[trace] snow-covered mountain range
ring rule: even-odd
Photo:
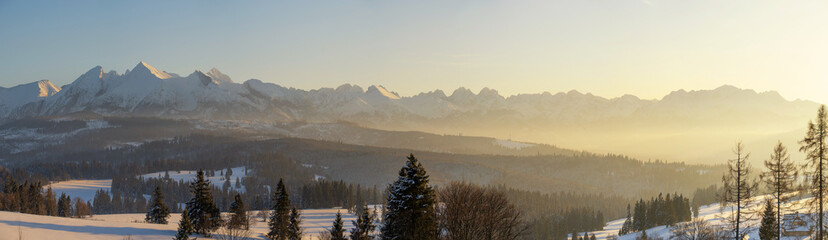
[[[723,86],[714,90],[692,91],[677,90],[660,100],[646,100],[630,95],[609,99],[573,91],[557,93],[526,94],[504,97],[495,90],[486,88],[476,94],[468,89],[461,88],[448,95],[439,90],[408,97],[403,97],[381,86],[371,86],[366,89],[348,84],[334,88],[323,88],[310,91],[286,87],[253,79],[238,84],[215,68],[207,72],[195,71],[185,77],[159,70],[141,61],[133,69],[121,74],[114,71],[107,72],[100,66],[94,67],[63,88],[57,87],[45,80],[9,88],[0,88],[0,118],[15,118],[65,114],[83,111],[89,111],[105,115],[128,115],[198,118],[327,121],[341,120],[380,123],[396,120],[428,120],[485,116],[496,117],[503,121],[521,121],[535,120],[563,122],[589,122],[629,118],[644,115],[648,118],[720,118],[739,112],[752,112],[785,115],[795,114],[801,108],[813,109],[814,103],[803,101],[787,101],[775,92],[758,93],[729,86]]]
[[[402,96],[379,85],[370,86],[366,89],[347,83],[338,87],[306,90],[287,87],[252,79],[239,83],[214,68],[207,72],[197,71],[185,76],[159,70],[142,61],[132,69],[122,74],[96,66],[61,88],[45,80],[9,88],[0,88],[0,122],[35,117],[73,114],[113,116],[138,116],[183,119],[222,120],[261,122],[299,122],[322,123],[350,122],[365,127],[396,131],[421,131],[441,134],[482,136],[552,144],[560,147],[598,152],[627,154],[644,159],[670,159],[705,162],[726,156],[731,142],[742,139],[750,146],[770,149],[779,139],[789,145],[795,145],[808,121],[815,116],[818,104],[810,101],[785,99],[774,91],[762,92],[725,85],[712,90],[674,91],[659,99],[641,99],[631,94],[611,99],[575,91],[504,96],[493,89],[485,88],[476,93],[461,87],[448,95],[440,90],[409,96]]]

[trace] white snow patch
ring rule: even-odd
[[[57,182],[54,182],[44,187],[44,190],[51,187],[56,196],[60,196],[61,193],[65,193],[73,199],[78,197],[86,201],[90,201],[94,199],[95,194],[100,188],[110,192],[112,181],[110,178],[105,180],[73,180]]]
[[[521,150],[519,149],[535,146],[534,144],[519,142],[517,142],[509,140],[496,139],[494,143],[495,145],[511,149]]]

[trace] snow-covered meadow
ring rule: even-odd
[[[76,239],[93,240],[100,239],[169,240],[175,235],[180,218],[180,214],[173,213],[168,220],[169,224],[164,225],[143,223],[145,215],[140,213],[130,214],[117,214],[95,215],[85,219],[53,217],[0,211],[0,240],[23,239]],[[332,208],[328,209],[309,209],[301,210],[302,220],[301,226],[304,233],[303,239],[311,240],[316,239],[324,232],[330,228],[337,212],[341,212],[346,232],[353,228],[352,220],[356,219],[355,215],[349,214],[345,209]],[[257,216],[257,212],[249,212],[255,221],[251,226],[251,239],[263,239],[268,232],[267,223]],[[220,239],[221,236],[215,235],[212,239]],[[211,239],[202,237],[198,236],[199,239]],[[18,237],[22,234],[22,239]]]

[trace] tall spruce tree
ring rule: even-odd
[[[341,213],[337,212],[331,228],[329,231],[330,237],[331,235],[331,240],[345,240],[343,225],[344,225],[342,220]]]
[[[168,224],[167,219],[170,215],[170,211],[164,202],[164,197],[159,186],[158,185],[152,195],[150,210],[146,213],[145,221],[149,223],[162,224]]]
[[[181,215],[181,217],[176,235],[175,234],[174,240],[185,240],[189,239],[189,236],[194,232],[193,227],[191,223],[191,219],[189,217],[188,210],[189,209],[185,208]]]
[[[799,150],[806,154],[808,171],[806,173],[812,181],[811,194],[815,197],[808,203],[814,210],[811,212],[816,212],[817,228],[816,239],[825,239],[824,210],[823,202],[826,196],[826,189],[828,186],[826,183],[825,170],[827,162],[825,157],[828,153],[826,143],[826,137],[828,137],[828,118],[825,105],[821,105],[818,110],[816,120],[808,123],[806,135],[804,139],[799,142],[801,146]]]
[[[388,210],[385,214],[384,220],[385,224],[382,228],[382,239],[387,240],[426,240],[437,239],[438,235],[437,222],[435,212],[435,202],[436,195],[434,189],[428,185],[429,177],[423,167],[412,153],[408,158],[405,166],[400,170],[398,179],[389,187],[389,191],[387,199],[388,205]]]
[[[791,198],[791,197],[788,193],[795,191],[794,186],[798,174],[796,165],[792,162],[784,145],[779,141],[769,158],[764,164],[768,170],[762,174],[763,178],[768,190],[772,193],[774,202],[776,202],[775,213],[776,222],[782,222],[782,203]],[[781,238],[782,231],[781,224],[779,224],[776,230],[776,237]]]
[[[215,230],[221,225],[222,221],[219,210],[214,201],[211,190],[209,180],[205,179],[204,172],[199,170],[196,177],[195,182],[190,184],[190,189],[194,196],[186,205],[189,210],[188,214],[191,220],[194,232],[204,235],[208,235]]]
[[[728,170],[722,178],[724,188],[724,192],[720,197],[723,203],[722,207],[729,205],[734,205],[735,213],[725,219],[730,224],[736,239],[741,239],[747,233],[749,228],[746,224],[750,218],[747,214],[743,214],[743,209],[747,207],[750,203],[749,199],[753,196],[758,185],[758,181],[750,181],[751,169],[750,165],[747,161],[750,154],[745,152],[743,144],[738,142],[733,151],[737,158],[728,161]]]
[[[301,227],[301,221],[300,217],[301,217],[297,209],[295,207],[291,209],[291,210],[289,218],[289,222],[287,236],[288,234],[288,240],[301,240],[303,235],[303,233]]]
[[[55,194],[52,189],[50,185],[46,192],[45,197],[45,201],[44,203],[46,211],[46,215],[52,216],[56,216],[57,214],[57,202]]]
[[[369,211],[363,211],[361,215],[354,221],[352,221],[354,227],[351,231],[350,240],[372,240],[375,238],[370,234],[375,230],[376,226],[374,224],[374,217],[367,212]]]
[[[621,235],[625,235],[631,232],[633,225],[631,211],[630,205],[628,203],[627,210],[627,216],[618,234]]]
[[[57,216],[64,217],[71,217],[72,215],[71,210],[72,210],[70,197],[65,194],[66,193],[61,193],[61,195],[58,199],[57,204]]]
[[[238,229],[249,230],[249,221],[247,216],[246,209],[245,205],[241,198],[240,194],[236,194],[234,200],[231,204],[230,209],[231,217],[226,226],[231,229]]]
[[[274,203],[270,219],[268,223],[269,225],[269,232],[267,235],[268,238],[274,240],[284,240],[288,239],[289,223],[289,218],[291,205],[287,191],[282,179],[280,179],[277,185],[277,189],[274,193],[273,198],[273,203]]]
[[[762,218],[761,223],[759,230],[759,238],[762,240],[778,240],[779,236],[777,231],[779,228],[780,224],[778,224],[776,216],[776,212],[774,209],[774,204],[772,200],[768,199],[765,204],[764,212],[763,210],[762,214]]]

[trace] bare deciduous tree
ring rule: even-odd
[[[512,204],[508,200],[505,195],[495,190],[465,183],[453,182],[438,192],[438,218],[444,239],[451,240],[484,240],[501,239],[505,240],[518,239],[526,230],[526,226],[522,221],[520,211]]]
[[[711,225],[706,221],[702,219],[697,218],[692,221],[678,224],[671,229],[672,236],[671,239],[684,240],[713,240],[726,239],[728,235],[724,233],[724,230],[718,227]]]

